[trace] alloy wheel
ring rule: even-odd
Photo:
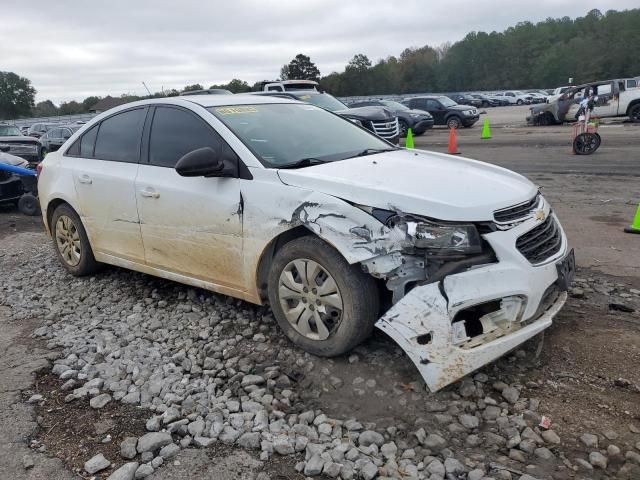
[[[316,262],[308,259],[296,259],[287,264],[280,275],[278,287],[278,295],[283,312],[287,320],[300,335],[313,340],[325,340],[336,330],[342,320],[343,312],[343,300],[336,282],[326,269]]]
[[[55,235],[57,248],[63,260],[70,266],[76,266],[79,264],[81,257],[81,243],[79,233],[75,224],[71,218],[65,215],[61,215],[57,220],[55,228]]]

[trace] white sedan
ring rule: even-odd
[[[497,358],[548,327],[564,302],[573,271],[573,254],[553,210],[531,182],[516,173],[481,162],[423,151],[399,149],[350,121],[315,106],[281,98],[246,95],[195,95],[139,101],[121,106],[97,116],[42,162],[38,188],[44,220],[62,265],[73,275],[93,274],[103,264],[117,265],[261,304],[269,303],[281,328],[294,343],[314,355],[331,356],[343,354],[367,338],[376,325],[403,347],[433,391]]]

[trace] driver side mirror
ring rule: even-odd
[[[231,177],[237,175],[237,166],[226,165],[223,157],[217,153],[210,147],[205,147],[189,152],[179,159],[174,168],[178,174],[184,177]]]

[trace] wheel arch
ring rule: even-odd
[[[632,108],[638,105],[640,105],[640,99],[636,99],[632,101],[631,101],[627,108],[626,113],[627,117],[631,111]]]
[[[256,290],[261,300],[264,302],[268,300],[268,293],[267,289],[268,277],[271,266],[276,253],[286,244],[295,239],[307,236],[318,236],[306,226],[300,225],[280,233],[270,241],[261,253],[256,271],[256,276],[255,280],[256,286]]]

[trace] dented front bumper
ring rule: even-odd
[[[484,236],[496,253],[498,262],[448,276],[439,282],[425,284],[414,288],[379,319],[376,325],[399,344],[415,364],[431,391],[436,391],[505,354],[551,325],[553,318],[565,303],[567,296],[557,285],[558,277],[557,265],[568,253],[567,239],[562,231],[562,244],[558,252],[534,267],[516,248],[516,239],[536,225],[533,219],[506,231],[497,231]],[[483,306],[494,307],[494,312],[487,315],[476,315],[475,324],[466,330],[459,320],[475,309],[482,310]],[[547,207],[547,216],[552,214]]]

